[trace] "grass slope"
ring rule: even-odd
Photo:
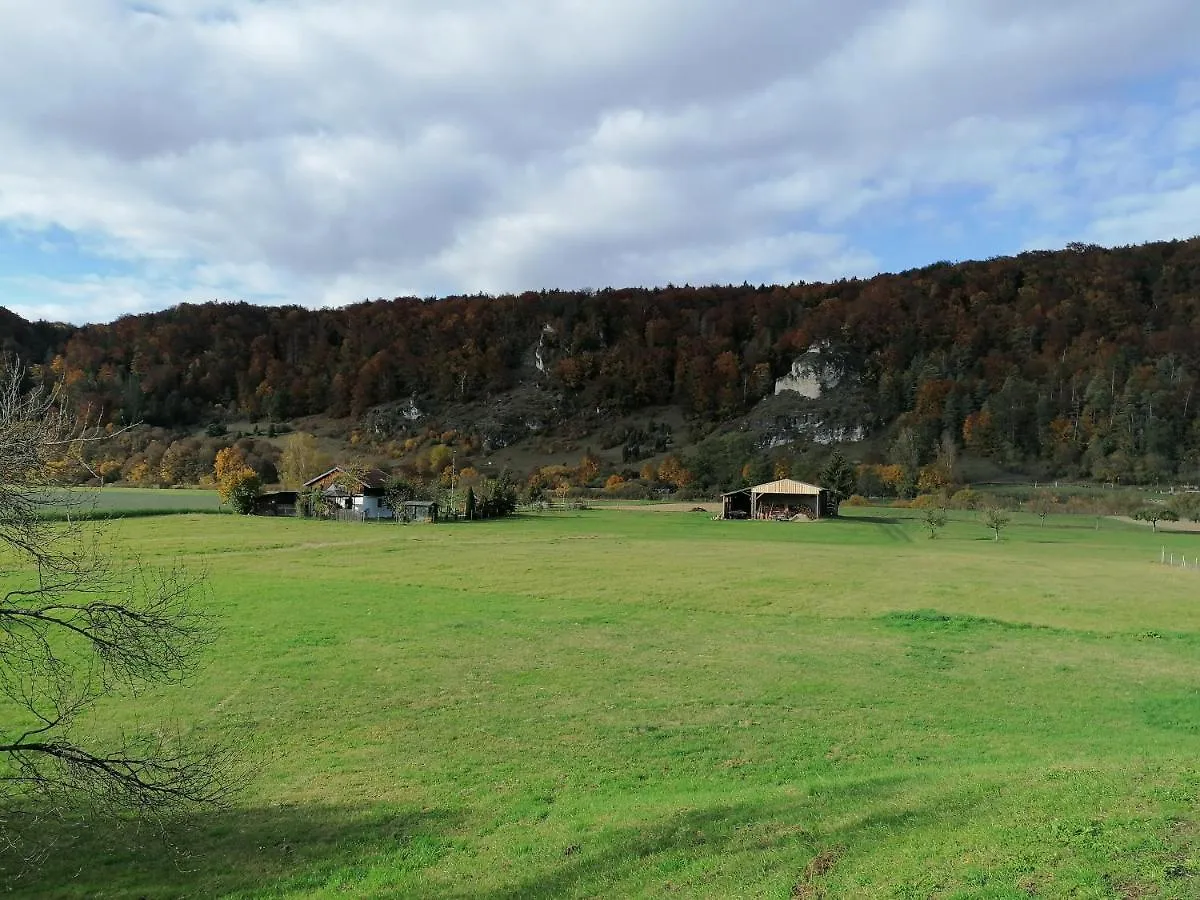
[[[62,835],[62,848],[35,877],[10,874],[10,887],[44,896],[423,897],[695,896],[965,898],[1199,896],[1198,803],[1200,775],[1200,573],[1157,566],[1160,549],[1200,556],[1200,538],[1069,519],[1017,519],[999,544],[965,513],[932,542],[909,513],[866,509],[844,520],[807,525],[715,522],[700,514],[603,510],[434,528],[197,516],[120,522],[113,529],[126,552],[205,569],[223,633],[206,668],[188,688],[110,706],[100,728],[163,715],[206,733],[236,734],[254,774],[238,805],[172,833],[188,856],[176,859],[151,839],[108,829]]]

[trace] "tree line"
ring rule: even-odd
[[[264,308],[242,303],[184,304],[165,311],[79,328],[24,322],[6,313],[4,348],[40,366],[46,382],[61,379],[79,407],[102,411],[111,422],[139,421],[166,429],[196,428],[210,422],[285,420],[313,414],[358,420],[384,404],[414,404],[424,426],[457,405],[488,402],[517,388],[534,389],[553,399],[551,428],[586,417],[617,417],[665,405],[678,406],[700,431],[736,421],[767,396],[798,354],[818,345],[859,397],[849,421],[889,446],[905,433],[913,472],[933,463],[946,439],[970,454],[1045,475],[1141,483],[1200,470],[1200,432],[1195,391],[1200,364],[1200,239],[1113,249],[1085,246],[958,264],[942,263],[898,274],[822,284],[641,288],[381,300],[336,309]],[[628,439],[631,456],[662,444],[661,435],[639,435]],[[399,439],[418,427],[402,416],[382,419]]]

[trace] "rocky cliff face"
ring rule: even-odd
[[[776,396],[786,393],[792,393],[804,398],[816,400],[840,383],[844,375],[843,367],[830,356],[829,344],[820,344],[813,346],[794,360],[789,373],[775,381],[774,392]]]
[[[797,442],[810,442],[823,445],[862,441],[869,434],[865,419],[866,411],[856,404],[840,409],[831,409],[829,405],[820,403],[794,393],[785,393],[763,401],[747,417],[747,425],[760,436],[759,444],[765,448],[773,448]]]
[[[789,373],[775,381],[774,396],[763,399],[747,417],[747,425],[761,436],[760,445],[770,448],[805,440],[823,445],[861,441],[868,435],[870,420],[870,408],[859,379],[827,342],[810,347],[793,361]]]

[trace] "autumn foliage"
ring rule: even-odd
[[[219,496],[222,503],[231,505],[237,512],[245,514],[252,510],[255,498],[261,485],[257,473],[247,465],[246,461],[240,450],[234,447],[229,447],[217,452],[214,467],[214,474]]]
[[[381,405],[414,403],[432,418],[455,405],[488,404],[512,391],[541,391],[554,418],[538,426],[586,426],[654,408],[672,406],[698,427],[732,422],[757,407],[801,352],[822,345],[861,399],[850,422],[886,443],[907,429],[914,452],[904,462],[904,493],[934,486],[927,471],[945,435],[970,453],[1013,467],[1108,481],[1147,481],[1200,470],[1200,397],[1200,243],[1199,239],[1115,249],[1081,246],[833,283],[526,292],[519,295],[379,300],[336,309],[262,308],[240,303],[184,304],[162,312],[78,328],[27,322],[3,312],[4,349],[62,379],[77,403],[119,422],[139,421],[169,429],[194,429],[212,421],[283,421],[312,414],[358,421]],[[147,483],[178,482],[183,457],[158,454],[127,479]],[[425,474],[440,475],[451,460],[429,455]],[[442,444],[487,439],[480,426]],[[407,419],[399,418],[393,437],[404,440]],[[382,432],[355,430],[360,439]]]

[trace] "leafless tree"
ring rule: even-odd
[[[0,709],[0,839],[15,844],[20,819],[83,803],[91,810],[147,817],[182,807],[220,801],[230,788],[223,752],[157,733],[129,734],[102,742],[89,735],[89,713],[102,697],[135,693],[149,685],[177,683],[190,673],[211,632],[194,604],[201,583],[178,569],[165,571],[115,563],[106,552],[103,525],[83,514],[88,493],[61,489],[59,476],[68,466],[81,464],[81,448],[89,441],[105,439],[105,431],[71,410],[60,387],[31,385],[27,373],[13,363],[0,365]]]

